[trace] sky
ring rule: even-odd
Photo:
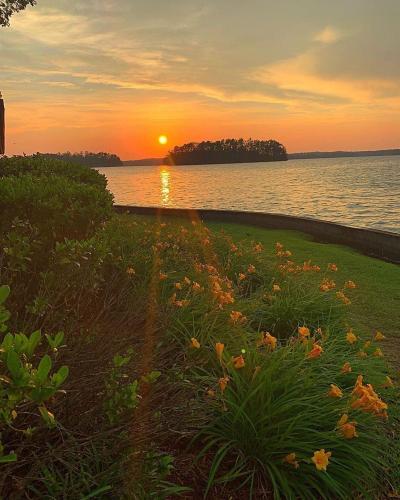
[[[85,150],[114,152],[124,159],[163,156],[171,146],[187,142],[235,137],[279,140],[291,152],[321,150],[379,149],[400,147],[400,0],[173,0],[38,0],[37,6],[13,16],[10,28],[0,28],[0,86],[7,108],[7,154]],[[160,134],[166,134],[170,142],[163,147],[157,139]]]

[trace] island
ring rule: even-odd
[[[218,164],[260,162],[283,161],[287,161],[287,154],[286,149],[282,144],[275,140],[231,139],[224,139],[216,141],[205,141],[198,143],[191,142],[183,145],[174,147],[163,160],[163,164],[170,165]]]

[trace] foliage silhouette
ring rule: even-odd
[[[283,161],[287,160],[287,153],[285,147],[275,140],[255,140],[251,139],[245,140],[241,138],[239,139],[224,139],[213,142],[209,141],[204,141],[200,143],[188,143],[181,146],[176,146],[167,156],[164,160],[164,164],[173,164],[177,165],[190,164],[209,164],[259,162],[278,161]]]
[[[25,9],[26,7],[30,5],[32,6],[36,4],[36,0],[0,0],[0,26],[4,27],[9,26],[10,18],[13,14]]]

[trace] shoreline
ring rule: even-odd
[[[370,158],[387,157],[400,156],[400,149],[391,149],[393,150],[361,151],[316,152],[294,153],[287,153],[287,160],[277,160],[264,162],[262,161],[242,162],[220,163],[209,163],[183,164],[177,164],[173,166],[205,165],[243,164],[250,163],[273,163],[294,160],[309,160],[318,159],[341,158]],[[171,165],[163,163],[164,158],[143,158],[145,159],[131,160],[122,160],[123,167],[128,166],[171,166]]]
[[[192,209],[188,209],[123,205],[114,205],[114,209],[119,213],[131,213],[141,215],[153,215],[160,214],[175,217],[180,217],[196,213],[203,221],[231,222],[272,229],[286,229],[298,231],[311,235],[317,242],[345,245],[357,250],[366,255],[396,264],[400,264],[400,234],[379,230],[351,227],[332,222],[315,219],[263,212],[254,212],[226,210]]]

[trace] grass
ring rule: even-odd
[[[207,225],[212,229],[218,231],[222,229],[231,235],[235,241],[248,239],[261,242],[266,248],[271,248],[277,240],[284,243],[286,247],[291,249],[298,260],[307,260],[311,258],[316,262],[324,266],[331,262],[338,263],[339,268],[336,275],[343,280],[350,276],[358,284],[358,288],[352,292],[353,303],[349,313],[349,320],[357,331],[364,333],[369,333],[374,330],[383,330],[387,336],[390,347],[387,351],[387,357],[400,368],[400,348],[398,340],[400,336],[400,266],[363,255],[353,249],[339,245],[320,243],[313,241],[312,237],[299,232],[286,230],[268,230],[237,224],[216,223],[212,222]]]
[[[0,482],[4,495],[19,498],[204,498],[316,498],[377,498],[380,491],[394,493],[400,484],[397,464],[400,454],[396,438],[398,387],[384,387],[388,369],[385,359],[376,354],[381,348],[397,361],[396,338],[400,327],[398,313],[400,268],[361,255],[345,247],[316,243],[306,236],[292,231],[273,231],[232,224],[201,224],[198,220],[125,216],[115,216],[86,240],[57,243],[40,273],[29,266],[7,268],[12,239],[8,238],[1,276],[19,295],[10,295],[11,324],[14,330],[30,332],[39,327],[45,334],[65,330],[65,345],[54,356],[54,365],[67,364],[71,372],[63,388],[65,392],[47,403],[59,423],[51,429],[32,422],[36,410],[27,404],[15,416],[18,427],[37,426],[29,441],[14,432],[16,427],[4,430],[3,442],[7,452],[16,449],[20,461],[8,465]],[[360,437],[345,439],[338,421],[347,412]],[[332,453],[326,472],[316,468],[312,454],[323,449]],[[342,288],[353,304],[346,305],[334,295],[348,279],[357,283],[356,290]],[[318,287],[324,277],[336,281],[336,289],[322,293]],[[274,244],[279,240],[294,256],[277,255]],[[353,345],[345,339],[350,327],[361,338]],[[374,330],[382,330],[388,339],[381,344],[373,339]],[[321,270],[303,270],[302,263],[311,259]],[[338,397],[328,396],[332,384],[341,389]],[[24,303],[21,299],[26,281],[32,283]],[[24,236],[25,247],[35,256],[28,237]],[[350,363],[352,372],[342,373],[344,363]],[[385,420],[385,404],[389,403],[389,422]],[[328,263],[336,263],[338,271],[328,270]],[[357,407],[354,389],[363,402]],[[284,459],[295,452],[295,460]],[[356,382],[362,373],[363,383]]]

